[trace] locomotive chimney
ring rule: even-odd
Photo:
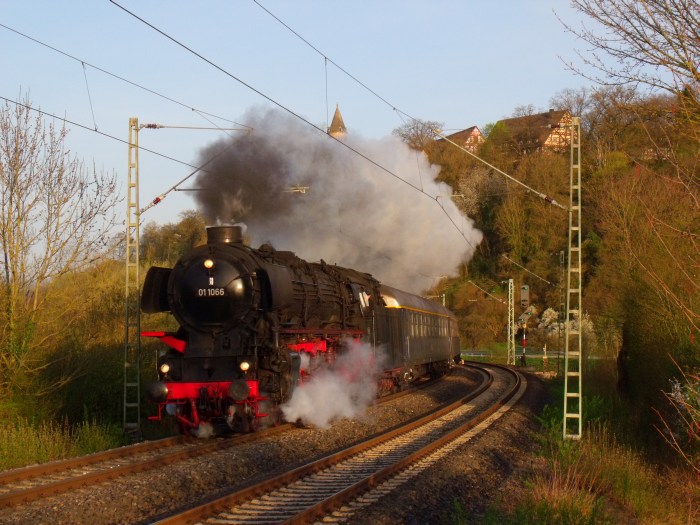
[[[242,243],[243,241],[242,227],[237,225],[228,225],[224,226],[210,226],[206,228],[207,234],[207,244],[220,243],[224,243],[228,244],[235,243]]]

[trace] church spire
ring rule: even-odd
[[[335,138],[343,138],[347,133],[347,129],[343,121],[338,105],[336,105],[336,109],[331,123],[328,129],[328,134]]]

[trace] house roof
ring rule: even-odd
[[[458,144],[464,144],[467,142],[476,134],[477,137],[481,137],[481,131],[476,125],[471,127],[446,136],[445,138],[457,143]]]
[[[565,117],[570,116],[568,111],[564,110],[556,110],[550,109],[549,111],[542,113],[510,118],[498,121],[497,125],[501,124],[505,126],[511,134],[515,141],[525,147],[537,147],[542,146],[552,133],[553,127],[559,124]]]
[[[472,135],[476,131],[478,136],[482,136],[481,132],[477,126],[472,126],[465,129],[454,133],[444,137],[456,143],[463,143],[467,141]]]

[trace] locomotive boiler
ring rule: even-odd
[[[436,376],[447,371],[459,353],[459,340],[455,316],[440,304],[382,284],[369,274],[320,262],[311,264],[288,251],[278,251],[266,243],[255,250],[244,243],[240,226],[207,227],[207,243],[190,250],[173,268],[151,267],[144,282],[141,305],[145,313],[171,312],[180,326],[176,332],[143,332],[143,336],[156,337],[167,345],[158,358],[158,380],[147,387],[149,398],[158,405],[158,415],[151,418],[174,417],[183,431],[196,433],[203,423],[209,424],[216,433],[246,432],[280,420],[279,406],[289,400],[295,388],[310,380],[318,369],[330,367],[341,352],[351,352],[355,341],[369,344],[382,355],[382,369],[377,379],[380,392],[394,391],[422,376]]]

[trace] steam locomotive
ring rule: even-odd
[[[150,418],[175,417],[182,431],[197,434],[201,424],[209,424],[217,434],[252,431],[281,419],[279,406],[290,399],[294,389],[310,379],[319,370],[331,366],[342,352],[353,352],[353,342],[363,341],[384,354],[377,387],[380,393],[396,391],[422,376],[437,376],[446,372],[460,353],[457,323],[453,314],[442,305],[380,283],[369,274],[324,263],[308,263],[289,251],[277,251],[267,243],[254,250],[243,242],[241,226],[207,227],[207,244],[198,246],[181,258],[173,268],[150,267],[144,283],[141,304],[144,313],[171,312],[180,326],[176,332],[142,332],[143,336],[159,338],[166,345],[158,357],[158,380],[148,386],[148,397],[158,405],[158,414]]]

